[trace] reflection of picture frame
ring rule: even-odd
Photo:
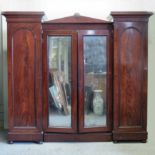
[[[49,90],[51,94],[55,105],[57,109],[61,110],[62,109],[62,105],[60,103],[60,99],[57,88],[54,84],[53,86],[49,87]]]
[[[65,116],[66,115],[68,114],[68,110],[67,105],[68,107],[68,102],[66,94],[65,83],[63,79],[64,79],[61,72],[54,70],[55,71],[51,70],[50,73],[53,79],[53,85],[50,87],[49,88],[51,95],[52,95],[55,106],[60,110],[62,108],[64,112]]]

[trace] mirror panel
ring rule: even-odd
[[[48,92],[49,92],[48,98],[49,104],[48,102],[49,110],[49,117],[48,121],[49,127],[62,128],[71,128],[71,111],[72,107],[71,102],[71,55],[71,36],[49,36],[48,39],[48,59],[49,77],[48,88],[49,88]]]
[[[93,35],[95,36],[85,36],[83,37],[84,61],[84,128],[98,127],[102,127],[106,126],[106,83],[107,63],[107,52],[106,54],[107,43],[106,36],[97,36]]]

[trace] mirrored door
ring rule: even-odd
[[[110,32],[106,31],[84,30],[86,31],[79,31],[78,36],[78,48],[79,46],[78,56],[79,66],[78,64],[79,70],[79,74],[78,78],[79,82],[79,131],[82,132],[108,131],[111,126],[109,122],[110,121],[111,122],[110,118],[111,108],[112,110],[111,103],[112,97],[111,90],[112,84],[111,77],[110,72],[111,74],[110,57],[110,46],[109,33]]]
[[[45,43],[44,48],[47,50],[46,55],[44,52],[44,64],[47,68],[43,70],[47,71],[44,76],[46,83],[46,94],[44,94],[48,100],[44,99],[45,103],[47,103],[45,107],[46,109],[44,114],[46,118],[46,122],[45,127],[46,127],[46,131],[55,132],[75,132],[77,128],[77,72],[77,42],[76,37],[77,39],[77,35],[75,32],[67,31],[51,31],[45,34],[44,35],[44,39]]]

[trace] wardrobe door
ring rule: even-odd
[[[3,15],[5,15],[7,19],[7,30],[8,64],[8,130],[9,128],[8,137],[8,141],[43,141],[42,130],[42,106],[41,102],[42,98],[41,87],[41,17],[43,16],[43,12],[4,12]]]
[[[44,31],[43,38],[43,89],[44,117],[43,124],[45,132],[66,133],[72,133],[77,131],[77,36],[76,32],[72,31]]]
[[[79,132],[99,132],[110,131],[112,126],[112,59],[111,61],[112,55],[112,50],[111,45],[112,39],[110,34],[108,30],[82,30],[78,32],[78,87],[79,99],[78,97],[79,115]]]
[[[124,12],[126,13],[113,12],[112,15],[114,18],[114,123],[113,140],[147,140],[147,131],[146,127],[147,123],[147,41],[148,17],[152,14],[145,12]]]

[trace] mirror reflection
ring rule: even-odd
[[[49,123],[49,127],[54,127],[61,128],[65,127],[66,128],[70,128],[71,126],[71,37],[69,36],[52,36],[48,37],[48,57],[49,77]]]
[[[106,70],[107,64],[106,57],[106,37],[104,36],[84,36],[83,40],[84,42],[84,93],[85,91],[84,98],[84,126],[85,128],[106,126],[106,74],[107,68]]]

